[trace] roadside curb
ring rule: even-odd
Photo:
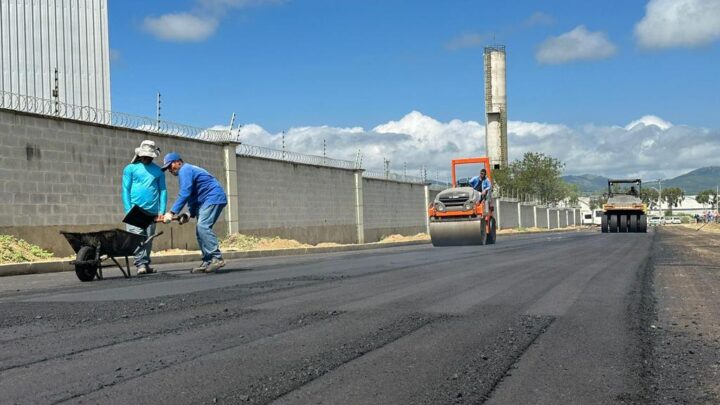
[[[418,240],[418,241],[375,243],[358,244],[326,247],[317,247],[246,251],[231,251],[223,252],[223,258],[228,259],[255,258],[284,256],[357,251],[417,245],[430,244],[430,240]],[[69,260],[10,264],[0,265],[0,277],[10,276],[74,271],[74,267],[69,264]],[[166,264],[192,262],[199,261],[199,252],[185,254],[158,256],[153,257],[153,264]]]
[[[326,247],[291,248],[287,249],[244,251],[233,251],[223,252],[223,258],[230,259],[273,257],[322,253],[349,252],[407,246],[430,244],[430,239],[416,241],[356,244]],[[8,264],[0,265],[0,277],[22,275],[39,274],[74,271],[74,267],[66,260],[26,263]],[[200,261],[198,252],[193,253],[161,256],[153,256],[153,264],[168,264]],[[582,229],[574,228],[562,228],[544,231],[528,231],[507,233],[502,235],[507,236],[563,232],[582,231]]]

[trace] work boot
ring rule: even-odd
[[[196,267],[191,270],[191,273],[201,273],[205,272],[209,264],[210,263],[204,262],[202,262],[200,266]]]
[[[214,258],[210,264],[209,264],[205,270],[205,273],[213,273],[225,266],[225,262],[221,257],[220,259]]]

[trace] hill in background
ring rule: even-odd
[[[665,180],[662,185],[664,187],[678,187],[684,190],[687,195],[694,195],[703,190],[710,189],[715,189],[720,183],[720,166],[711,166],[697,169],[671,179]],[[582,193],[601,193],[605,191],[607,187],[607,177],[589,174],[583,175],[571,175],[562,177],[566,182],[578,185]],[[653,181],[646,181],[644,183],[655,187],[657,182]]]

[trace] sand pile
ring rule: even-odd
[[[0,264],[31,262],[46,260],[52,258],[53,254],[44,250],[21,239],[17,239],[11,236],[4,235],[0,235]]]

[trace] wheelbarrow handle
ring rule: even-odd
[[[134,254],[136,254],[155,238],[163,234],[165,232],[161,231],[159,232],[158,232],[149,237],[143,242],[135,249]]]
[[[161,232],[158,232],[149,237],[148,238],[147,240],[143,242],[141,246],[144,246],[151,242],[153,239],[164,234],[164,231],[159,231]]]

